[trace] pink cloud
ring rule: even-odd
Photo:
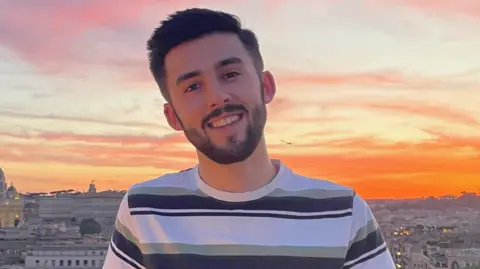
[[[82,55],[82,52],[75,48],[75,44],[82,44],[82,40],[88,44],[99,40],[83,40],[89,31],[106,29],[136,35],[131,37],[131,45],[139,49],[133,53],[138,58],[145,57],[145,43],[154,26],[167,14],[176,10],[219,2],[215,0],[192,0],[170,1],[142,0],[131,1],[125,0],[104,0],[100,1],[88,0],[74,2],[70,1],[58,1],[48,0],[37,2],[15,0],[0,2],[0,44],[14,51],[21,58],[31,63],[44,72],[55,73],[73,69],[86,58],[101,59],[103,55],[92,56],[92,51],[83,51],[88,55]],[[158,17],[146,18],[152,21],[151,29],[141,24],[145,22],[145,15],[147,11],[151,14],[153,10],[158,10]],[[112,42],[112,46],[125,46],[125,44],[116,44]],[[136,58],[129,55],[129,59],[135,62]],[[106,58],[103,62],[107,62]]]
[[[5,32],[0,42],[16,51],[21,57],[37,66],[41,66],[43,71],[55,72],[68,63],[74,62],[78,58],[70,46],[87,31],[96,28],[113,28],[138,21],[143,11],[156,1],[150,0],[144,0],[134,1],[121,0],[119,1],[82,1],[77,3],[66,1],[44,1],[35,4],[31,2],[19,1],[12,1],[8,4],[8,8],[0,8],[0,24],[4,25],[1,30]]]
[[[97,118],[92,118],[76,116],[49,114],[44,115],[38,114],[19,112],[16,111],[0,110],[0,117],[4,117],[22,119],[54,120],[57,121],[69,122],[90,123],[94,123],[98,124],[115,126],[130,127],[160,128],[167,129],[167,127],[157,124],[149,122],[125,121],[117,121],[105,119]]]
[[[472,17],[480,19],[480,2],[473,0],[368,0],[371,2],[381,5],[389,4],[390,3],[410,6],[416,8],[429,12],[433,13],[451,15],[463,15]]]

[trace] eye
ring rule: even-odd
[[[199,84],[193,84],[189,86],[183,91],[186,92],[190,92],[196,90],[200,87]]]
[[[233,72],[229,72],[223,75],[224,78],[226,79],[230,79],[235,77],[241,74],[235,71],[231,71]]]

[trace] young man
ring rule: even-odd
[[[273,100],[276,90],[274,76],[265,70],[256,35],[250,31],[242,28],[238,19],[233,15],[206,9],[188,9],[171,15],[156,29],[148,42],[150,68],[165,100],[164,113],[169,124],[175,131],[182,131],[197,151],[198,165],[185,171],[164,175],[156,179],[137,184],[130,188],[120,206],[114,232],[103,268],[222,269],[230,268],[247,269],[317,268],[334,269],[391,269],[395,267],[378,226],[367,204],[352,189],[324,180],[308,178],[294,173],[279,160],[270,159],[263,134],[267,116],[266,105]]]

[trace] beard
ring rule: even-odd
[[[195,148],[216,163],[224,165],[232,164],[244,161],[250,157],[257,147],[262,137],[266,121],[266,115],[267,113],[266,106],[263,102],[255,106],[251,111],[252,112],[244,115],[244,119],[249,121],[247,124],[245,136],[244,140],[239,140],[236,134],[228,137],[226,146],[218,146],[207,136],[205,131],[207,119],[218,116],[224,112],[232,112],[239,111],[243,112],[247,111],[243,106],[235,105],[227,105],[221,109],[218,109],[211,113],[203,122],[203,131],[195,128],[184,128],[184,132],[186,137]]]

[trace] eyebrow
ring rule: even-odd
[[[177,85],[184,81],[194,77],[200,76],[200,71],[193,71],[181,75],[177,78],[176,83]]]
[[[215,64],[215,69],[219,69],[226,66],[234,64],[239,64],[244,62],[239,58],[237,57],[230,57],[225,59],[224,59]],[[177,85],[186,80],[190,79],[194,77],[200,76],[201,72],[199,71],[193,71],[186,73],[182,74],[177,78],[176,83]]]
[[[240,64],[244,62],[239,58],[237,57],[230,57],[225,59],[224,59],[218,62],[215,66],[216,69],[224,67],[228,65],[235,64]]]

